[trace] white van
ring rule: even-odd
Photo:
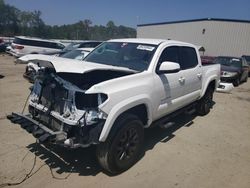
[[[31,54],[53,54],[61,51],[65,47],[62,43],[50,40],[46,40],[37,38],[33,38],[21,36],[16,36],[18,37],[15,37],[11,45],[11,49],[10,49],[9,53],[13,55],[13,56],[20,57],[24,55]]]

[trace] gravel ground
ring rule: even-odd
[[[182,115],[177,118],[177,122],[175,126],[169,129],[154,128],[146,131],[145,149],[145,153],[139,162],[127,171],[117,176],[110,176],[104,173],[98,165],[95,158],[94,148],[71,150],[51,146],[45,147],[37,144],[34,138],[18,126],[11,123],[6,119],[6,114],[22,111],[24,104],[29,92],[30,83],[23,79],[22,75],[24,71],[25,65],[14,65],[14,58],[7,55],[0,55],[0,172],[0,187],[6,186],[3,183],[14,183],[19,182],[26,177],[34,165],[32,173],[28,176],[27,180],[16,186],[25,188],[72,187],[117,187],[121,188],[134,187],[182,187],[192,188],[196,187],[209,188],[213,187],[242,188],[250,188],[250,81],[241,85],[233,90],[231,94],[215,93],[214,99],[215,103],[214,107],[208,115],[203,117]]]

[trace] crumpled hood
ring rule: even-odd
[[[39,54],[27,54],[29,55],[25,55],[19,58],[18,59],[23,62],[29,62],[27,61],[37,60],[50,61],[56,58],[60,58],[61,57],[47,55]]]
[[[89,72],[95,70],[109,70],[131,72],[138,72],[124,67],[120,67],[108,65],[105,65],[97,63],[92,63],[87,61],[83,61],[71,60],[66,59],[63,61],[59,60],[61,61],[56,60],[50,61],[54,67],[56,71],[56,72],[60,72],[79,73],[84,73]]]
[[[96,63],[90,63],[92,62],[74,60],[61,58],[60,60],[56,59],[55,59],[49,62],[53,65],[54,69],[55,67],[56,72],[60,72],[75,73],[84,73],[96,70],[109,70],[129,72],[138,72],[127,68],[113,66],[109,65],[105,65]],[[64,60],[61,60],[62,59]]]
[[[40,66],[46,66],[50,63],[52,64],[56,72],[75,73],[84,73],[89,72],[95,70],[109,70],[129,72],[138,72],[124,67],[120,67],[95,63],[93,63],[85,61],[81,61],[73,59],[69,59],[55,56],[44,55],[40,54],[30,54],[32,55],[27,55],[20,58],[19,59],[23,61],[31,61],[31,60],[39,62]],[[45,62],[44,65],[43,64],[42,62]]]

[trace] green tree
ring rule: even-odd
[[[86,19],[73,24],[64,25],[60,26],[54,25],[55,26],[46,25],[41,17],[41,11],[21,11],[13,6],[5,4],[4,0],[0,0],[0,35],[10,36],[21,35],[41,37],[47,38],[70,39],[89,40],[87,39],[100,40],[107,40],[113,38],[120,38],[135,37],[136,33],[135,29],[123,26],[116,26],[114,22],[110,21],[104,26],[100,25],[96,25],[92,26],[92,22],[90,19]]]
[[[14,7],[9,5],[6,5],[4,1],[2,0],[0,0],[0,29],[1,33],[5,33],[7,35],[13,35],[19,32],[19,30],[18,23],[19,25],[18,15],[20,11]]]

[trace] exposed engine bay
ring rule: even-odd
[[[89,94],[85,93],[89,88],[98,83],[108,80],[128,75],[133,73],[115,70],[96,70],[88,72],[82,74],[78,73],[70,73],[62,72],[56,73],[55,69],[51,67],[47,67],[39,70],[39,71],[32,89],[29,100],[29,112],[34,120],[44,125],[52,131],[62,131],[63,133],[52,141],[58,142],[62,142],[62,144],[71,147],[82,147],[97,143],[101,131],[107,117],[108,116],[97,107],[104,103],[108,98],[107,94],[99,93]]]

